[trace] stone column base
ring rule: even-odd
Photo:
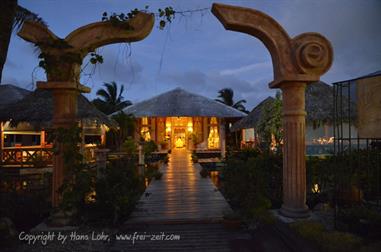
[[[297,208],[299,209],[293,208],[289,208],[283,205],[282,206],[280,210],[279,208],[279,212],[282,216],[290,218],[306,218],[310,217],[310,212],[308,208]]]

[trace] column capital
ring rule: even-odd
[[[55,90],[76,90],[82,93],[90,93],[91,91],[92,90],[88,87],[79,83],[80,82],[62,81],[46,81],[48,82],[42,81],[37,81],[37,87],[38,89]]]

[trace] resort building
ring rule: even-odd
[[[12,85],[6,85],[4,84],[0,86],[0,116],[1,126],[0,130],[1,140],[0,145],[1,167],[33,167],[38,166],[51,165],[52,161],[52,144],[49,140],[49,131],[53,115],[53,99],[50,91],[40,90],[31,91]],[[94,107],[83,95],[79,95],[78,100],[78,123],[82,130],[82,140],[81,149],[86,159],[90,161],[94,159],[94,151],[97,147],[97,145],[105,142],[105,133],[109,127],[116,127],[116,123]]]
[[[190,150],[203,151],[210,151],[221,152],[223,157],[226,149],[225,136],[225,125],[227,120],[234,118],[240,118],[246,116],[246,114],[236,109],[206,97],[186,91],[180,88],[172,90],[149,99],[135,104],[124,109],[123,112],[127,114],[131,114],[136,118],[139,131],[137,137],[141,137],[145,140],[152,140],[157,143],[160,149],[167,150],[175,148],[185,148]]]
[[[333,87],[321,81],[307,86],[305,95],[306,123],[305,137],[306,145],[306,151],[308,155],[317,155],[329,153],[333,151],[334,135],[334,108]],[[267,106],[271,106],[275,99],[271,97],[268,97],[257,105],[246,117],[237,122],[232,126],[231,131],[241,131],[242,136],[241,147],[253,147],[260,143],[260,137],[256,129],[259,122]],[[358,129],[352,124],[349,131],[348,127],[344,127],[345,130],[344,135],[348,135],[350,131],[355,135]],[[343,113],[347,113],[348,111],[347,107],[348,101],[344,101]],[[344,122],[344,126],[349,123]]]

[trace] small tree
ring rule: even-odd
[[[19,5],[17,0],[1,0],[0,3],[1,14],[0,17],[0,84],[2,80],[2,74],[4,66],[6,61],[9,45],[11,38],[12,32],[18,30],[22,25],[25,21],[30,20],[41,23],[41,24],[46,25],[46,24],[38,15]]]
[[[232,107],[243,112],[247,113],[247,111],[244,105],[242,104],[246,103],[246,100],[243,99],[236,102],[234,102],[234,91],[230,88],[225,88],[218,91],[219,95],[217,97],[221,99],[215,99],[215,100],[224,104]]]
[[[117,82],[113,81],[110,83],[104,83],[104,88],[98,90],[96,94],[100,97],[93,100],[93,103],[99,110],[108,115],[120,110],[132,104],[130,100],[124,100],[124,98],[122,94],[124,90],[123,84],[120,88],[119,93],[118,92],[118,87]]]
[[[282,102],[281,93],[277,92],[275,100],[271,103],[266,104],[263,110],[259,121],[257,125],[257,132],[261,140],[264,144],[267,149],[270,149],[270,147],[275,147],[278,149],[283,139],[282,118]],[[273,144],[276,146],[271,146]]]
[[[130,115],[128,115],[121,111],[121,112],[118,113],[112,116],[112,119],[116,121],[118,124],[119,128],[117,129],[113,129],[108,133],[107,137],[109,145],[112,145],[118,148],[120,148],[123,143],[129,138],[133,138],[134,136],[135,131],[136,127],[134,117]]]

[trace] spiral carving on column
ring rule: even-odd
[[[294,54],[296,66],[301,73],[306,74],[318,75],[319,76],[325,73],[330,67],[332,63],[333,54],[333,50],[330,43],[326,38],[321,35],[317,33],[304,33],[292,39],[294,50]]]
[[[299,82],[310,83],[318,81],[321,75],[328,71],[332,63],[333,57],[333,50],[331,44],[325,37],[318,33],[304,33],[292,38],[291,38],[278,22],[266,14],[257,10],[229,5],[214,3],[212,9],[212,13],[216,16],[226,29],[246,33],[254,36],[264,43],[264,44],[269,51],[271,56],[274,70],[274,80],[269,84],[270,88],[279,88],[279,83],[293,82]]]

